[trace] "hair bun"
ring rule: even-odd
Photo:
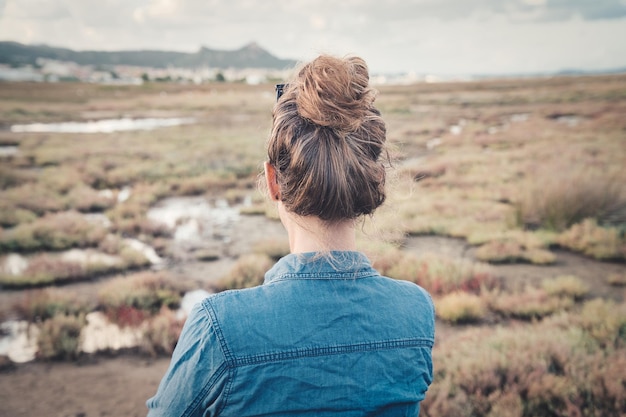
[[[369,86],[369,77],[367,65],[361,58],[353,57],[342,59],[330,56],[323,55],[306,65],[299,73],[300,82],[296,94],[296,102],[299,115],[320,126],[333,128],[341,131],[350,132],[357,130],[366,116],[374,100],[374,92]]]

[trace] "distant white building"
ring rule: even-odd
[[[27,81],[42,82],[45,80],[43,75],[31,66],[16,68],[12,68],[8,66],[4,65],[0,65],[0,81],[21,82]]]

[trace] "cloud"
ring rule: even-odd
[[[362,55],[374,70],[385,71],[410,70],[447,73],[529,71],[570,67],[605,67],[626,66],[626,0],[385,0],[276,0],[271,2],[255,0],[0,0],[0,38],[33,43],[45,43],[77,49],[160,49],[195,52],[201,45],[217,49],[234,49],[254,41],[281,58],[309,59],[323,51],[343,55],[351,53]]]

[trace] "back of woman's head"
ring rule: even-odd
[[[332,222],[355,218],[372,213],[384,200],[385,167],[379,160],[384,151],[386,128],[379,111],[374,107],[375,91],[369,87],[368,69],[364,61],[356,57],[342,59],[329,56],[321,56],[304,66],[286,88],[273,110],[273,127],[268,144],[269,161],[276,171],[281,200],[287,210],[301,216],[316,216],[323,220]]]

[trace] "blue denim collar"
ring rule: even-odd
[[[368,259],[363,253],[355,251],[332,251],[326,254],[314,252],[291,254],[285,256],[278,261],[265,275],[264,284],[281,280],[292,279],[339,279],[360,278],[378,275],[377,271],[373,269]]]

